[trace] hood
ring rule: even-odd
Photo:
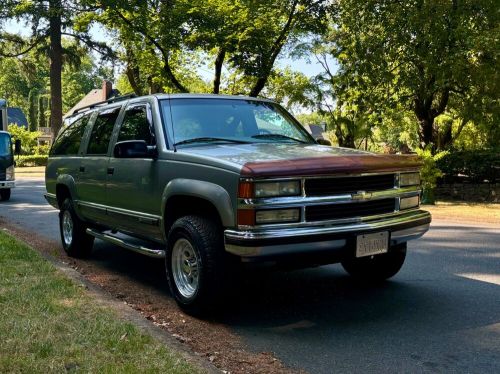
[[[184,148],[182,152],[205,157],[214,158],[220,161],[240,166],[242,176],[255,177],[274,177],[323,174],[377,172],[388,172],[400,170],[415,169],[421,165],[416,155],[396,155],[378,154],[346,148],[306,144],[296,144],[256,143],[248,144],[213,145],[200,147]]]

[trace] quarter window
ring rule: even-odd
[[[99,155],[103,155],[107,154],[108,148],[112,133],[114,125],[120,110],[120,107],[101,112],[97,117],[93,126],[91,135],[87,150],[87,154]]]
[[[51,150],[51,155],[77,155],[78,153],[83,136],[91,114],[87,114],[70,124],[61,134],[57,139],[54,144]]]
[[[152,124],[148,118],[146,106],[140,105],[142,106],[135,106],[126,110],[118,137],[118,141],[137,140],[144,140],[149,145],[154,145],[155,143],[154,135],[152,133]]]

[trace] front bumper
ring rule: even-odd
[[[15,186],[15,181],[0,181],[0,189],[7,189],[14,188]]]
[[[357,235],[382,231],[390,231],[390,244],[395,245],[422,236],[430,228],[431,216],[429,212],[421,210],[417,210],[386,218],[372,221],[338,225],[277,229],[239,230],[225,230],[225,248],[227,252],[243,257],[263,257],[339,250],[351,246]]]

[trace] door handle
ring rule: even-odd
[[[85,172],[85,167],[84,166],[80,166],[79,169],[80,172]]]
[[[114,174],[114,167],[108,167],[107,170],[107,174],[111,175]]]

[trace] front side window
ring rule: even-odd
[[[11,138],[9,134],[4,133],[0,133],[0,156],[8,156],[12,155],[12,149]]]
[[[113,130],[114,125],[118,116],[121,107],[117,107],[103,111],[97,117],[93,126],[87,150],[87,154],[96,155],[103,155],[107,154],[109,144]]]
[[[75,121],[70,124],[61,134],[56,140],[51,150],[50,155],[77,155],[79,150],[82,139],[91,114],[88,114],[79,118]]]
[[[168,106],[170,105],[172,127],[170,133],[176,145],[192,145],[210,142],[245,143],[314,143],[313,139],[307,132],[292,116],[279,106],[273,103],[263,101],[224,99],[192,98],[194,99],[179,99],[165,100],[161,102],[163,108],[162,112],[164,116],[169,113]]]
[[[118,142],[130,140],[142,140],[146,141],[147,145],[155,145],[155,139],[152,133],[152,124],[148,118],[147,107],[144,105],[139,105],[127,109],[125,113],[118,137]]]

